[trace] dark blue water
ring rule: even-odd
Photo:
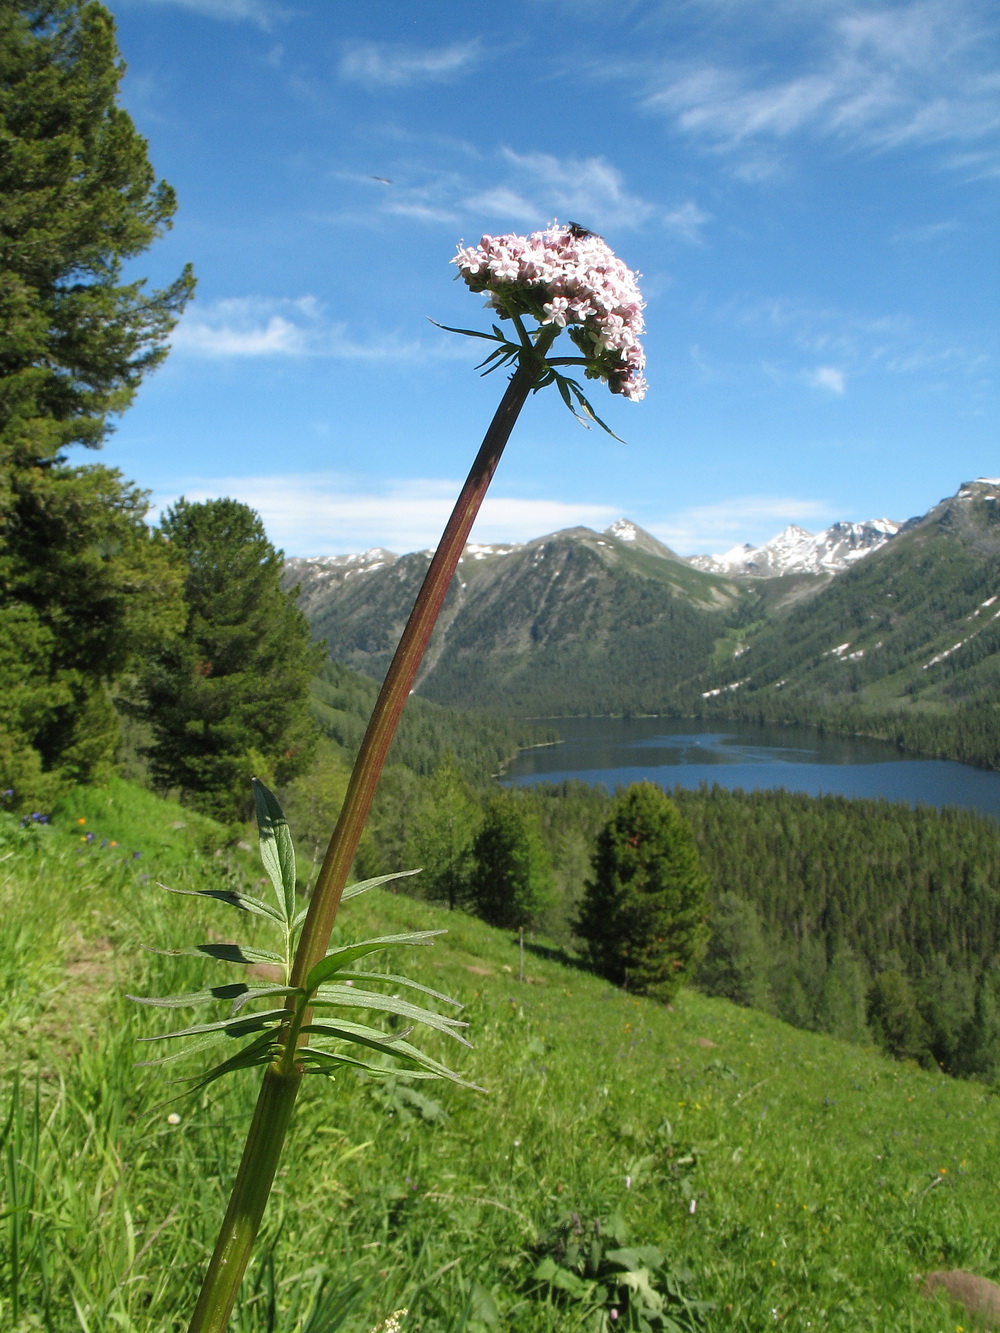
[[[586,718],[550,720],[563,739],[558,745],[522,752],[512,763],[503,781],[517,786],[576,779],[612,789],[646,779],[667,789],[717,783],[728,789],[783,789],[812,795],[829,794],[975,809],[1000,820],[1000,773],[983,771],[957,762],[909,758],[885,743],[856,739],[822,737],[807,729],[647,718],[636,719]]]

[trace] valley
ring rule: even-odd
[[[906,749],[995,768],[1000,759],[1000,506],[1000,483],[981,478],[907,523],[836,524],[817,538],[791,528],[762,548],[738,547],[720,557],[682,558],[625,519],[601,534],[577,527],[513,547],[469,546],[416,688],[438,703],[515,716],[664,714],[731,717],[809,725],[891,740]],[[430,557],[426,552],[398,557],[379,549],[361,556],[289,560],[285,582],[300,585],[300,606],[334,659],[379,679]]]

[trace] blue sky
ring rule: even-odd
[[[599,232],[645,278],[649,396],[637,405],[600,393],[594,405],[627,444],[577,425],[551,390],[528,402],[473,537],[517,541],[580,522],[599,528],[626,514],[685,555],[768,538],[790,521],[816,531],[837,519],[909,518],[976,475],[998,476],[997,187],[1000,182],[1000,16],[990,0],[616,0],[509,0],[501,7],[442,0],[110,0],[127,69],[121,99],[148,140],[154,167],[179,193],[177,224],[136,266],[156,284],[192,260],[200,283],[166,365],[149,378],[102,455],[163,503],[232,494],[260,510],[272,539],[293,556],[433,544],[503,387],[475,374],[476,344],[437,330],[427,319],[486,328],[481,302],[453,280],[456,243],[572,219]]]

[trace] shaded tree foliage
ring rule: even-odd
[[[183,499],[163,516],[162,530],[171,547],[183,560],[186,622],[181,633],[150,658],[143,681],[143,711],[154,737],[150,758],[156,780],[168,787],[177,787],[192,804],[222,819],[237,818],[249,808],[251,777],[255,775],[270,783],[289,781],[308,766],[314,749],[316,728],[309,714],[309,685],[323,654],[311,641],[308,626],[291,593],[281,587],[282,556],[268,540],[259,516],[251,508],[229,498],[192,504]]]
[[[592,863],[592,877],[586,886],[576,929],[587,945],[594,963],[610,980],[667,1002],[699,960],[706,940],[708,878],[700,869],[696,845],[690,827],[664,792],[651,783],[638,783],[624,790],[614,800],[610,817],[598,836]]]

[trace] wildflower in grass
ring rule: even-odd
[[[374,1327],[370,1333],[400,1333],[401,1329],[401,1321],[408,1313],[408,1308],[402,1308],[395,1311],[389,1316]]]
[[[86,818],[81,817],[77,819],[77,824],[83,826],[86,822]]]

